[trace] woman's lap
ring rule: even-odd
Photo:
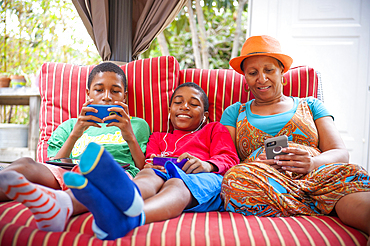
[[[265,164],[256,162],[244,163],[234,167],[226,173],[223,181],[221,194],[225,201],[226,210],[234,212],[238,212],[247,215],[270,216],[279,216],[306,215],[329,214],[333,209],[337,201],[346,194],[362,191],[370,191],[369,177],[366,171],[359,166],[348,164],[330,164],[324,165],[312,171],[311,173],[304,176],[285,175]]]

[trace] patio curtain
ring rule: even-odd
[[[173,20],[185,5],[187,0],[133,0],[132,5],[132,59],[134,60],[138,58],[139,54],[146,50],[157,35],[165,29]],[[103,61],[108,61],[111,57],[111,48],[108,42],[109,18],[109,0],[74,0],[72,1],[80,16],[90,36],[94,42]]]
[[[109,18],[109,11],[108,0],[74,0],[72,1],[75,6],[82,21],[94,43],[103,61],[109,60],[111,56],[111,51],[110,46],[108,42]]]

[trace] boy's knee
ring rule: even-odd
[[[155,175],[156,177],[155,171],[154,173],[153,169],[149,168],[145,168],[141,170],[135,177],[135,178],[144,177],[142,176],[148,177],[153,176]]]
[[[29,157],[23,157],[21,158],[20,158],[13,162],[12,164],[19,164],[17,163],[24,164],[34,164],[37,162],[33,161],[35,160]]]
[[[37,171],[36,166],[37,162],[35,162],[32,158],[28,157],[23,157],[19,159],[18,159],[9,165],[6,170],[13,170],[23,174],[26,172],[30,172]]]
[[[187,205],[182,209],[189,208],[193,207],[197,205],[198,205],[198,203],[196,199],[195,199],[190,191],[182,179],[176,178],[172,178],[168,180],[167,180],[164,185],[162,189],[164,190],[166,189],[173,190],[171,191],[176,190],[176,194],[178,194],[179,195],[175,198],[182,204]]]
[[[170,179],[165,182],[165,186],[169,187],[170,186],[176,187],[176,189],[184,189],[188,190],[187,186],[185,185],[184,181],[178,178],[172,178]]]

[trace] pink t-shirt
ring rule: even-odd
[[[218,173],[223,175],[225,172],[233,166],[239,163],[239,159],[232,139],[226,127],[218,122],[213,122],[206,125],[201,129],[191,134],[187,131],[176,130],[172,133],[168,133],[164,142],[163,138],[167,133],[155,132],[150,136],[146,151],[146,158],[149,158],[151,154],[159,155],[164,151],[171,153],[169,156],[177,157],[186,152],[200,159],[200,160],[212,163],[218,167]],[[189,134],[182,138],[180,138],[186,134]],[[167,151],[166,148],[166,141],[167,143]],[[179,138],[180,140],[176,143]],[[176,150],[175,147],[175,142],[176,144]]]

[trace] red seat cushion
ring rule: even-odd
[[[366,245],[367,236],[354,228],[344,225],[337,217],[321,216],[275,217],[265,217],[245,216],[236,213],[222,212],[192,213],[184,213],[176,218],[160,222],[151,223],[137,228],[128,233],[125,237],[110,241],[103,241],[96,238],[91,228],[93,218],[91,213],[85,213],[70,219],[64,232],[48,232],[37,229],[35,220],[31,212],[18,202],[0,203],[0,245],[58,245],[62,246],[79,245],[183,245],[285,245]]]

